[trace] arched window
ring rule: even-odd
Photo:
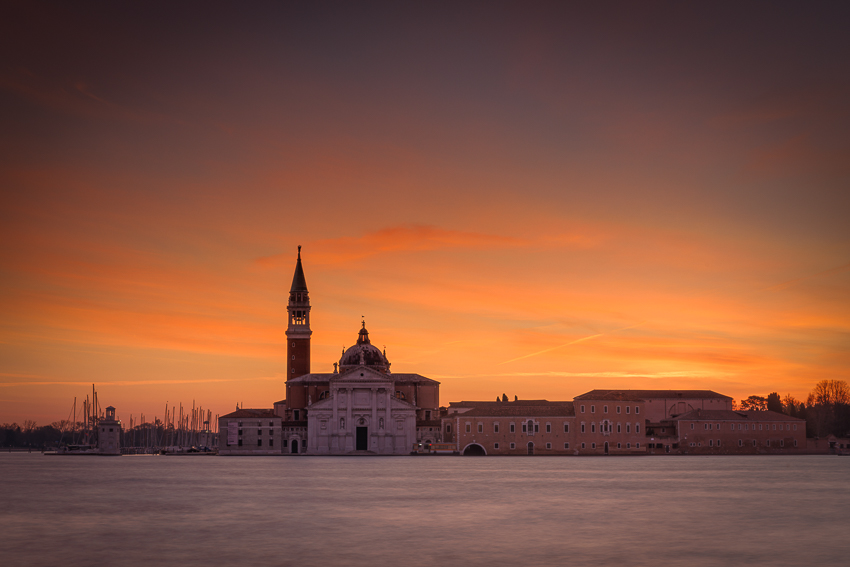
[[[529,435],[533,434],[534,432],[534,424],[533,420],[528,420],[527,425],[527,430]]]

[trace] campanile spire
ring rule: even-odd
[[[287,380],[310,373],[310,339],[312,332],[310,328],[310,304],[308,291],[301,260],[301,246],[299,245],[295,270],[290,291],[287,309],[288,315],[288,325],[286,333],[287,341]]]

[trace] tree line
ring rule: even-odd
[[[753,395],[733,405],[733,409],[764,411],[774,411],[806,420],[807,437],[825,437],[831,434],[840,437],[850,437],[850,387],[845,380],[820,380],[809,394],[805,402],[798,400],[788,393],[782,398],[776,391],[764,396]]]

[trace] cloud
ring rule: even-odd
[[[401,225],[386,228],[357,237],[344,237],[314,241],[309,247],[311,263],[320,264],[335,264],[349,262],[384,253],[426,251],[455,248],[478,249],[507,248],[518,247],[528,244],[525,240],[507,236],[444,229],[429,225]],[[292,262],[292,253],[286,253],[260,258],[256,260],[260,265],[268,266],[276,264],[280,261]]]
[[[762,291],[779,291],[803,281],[820,276],[836,274],[845,271],[850,270],[850,262],[837,267],[804,276],[790,280],[766,288]]]

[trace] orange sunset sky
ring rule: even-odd
[[[850,48],[847,3],[633,3],[580,7],[541,3],[156,4],[19,2],[0,7],[0,422],[61,420],[96,383],[102,405],[116,405],[120,417],[163,415],[165,403],[199,404],[221,415],[240,405],[263,408],[284,397],[286,302],[299,243],[312,302],[312,370],[326,373],[355,339],[363,315],[374,345],[385,346],[394,371],[416,372],[441,381],[441,402],[517,395],[521,398],[567,399],[593,388],[707,388],[738,398],[775,391],[804,399],[817,380],[850,378]]]

